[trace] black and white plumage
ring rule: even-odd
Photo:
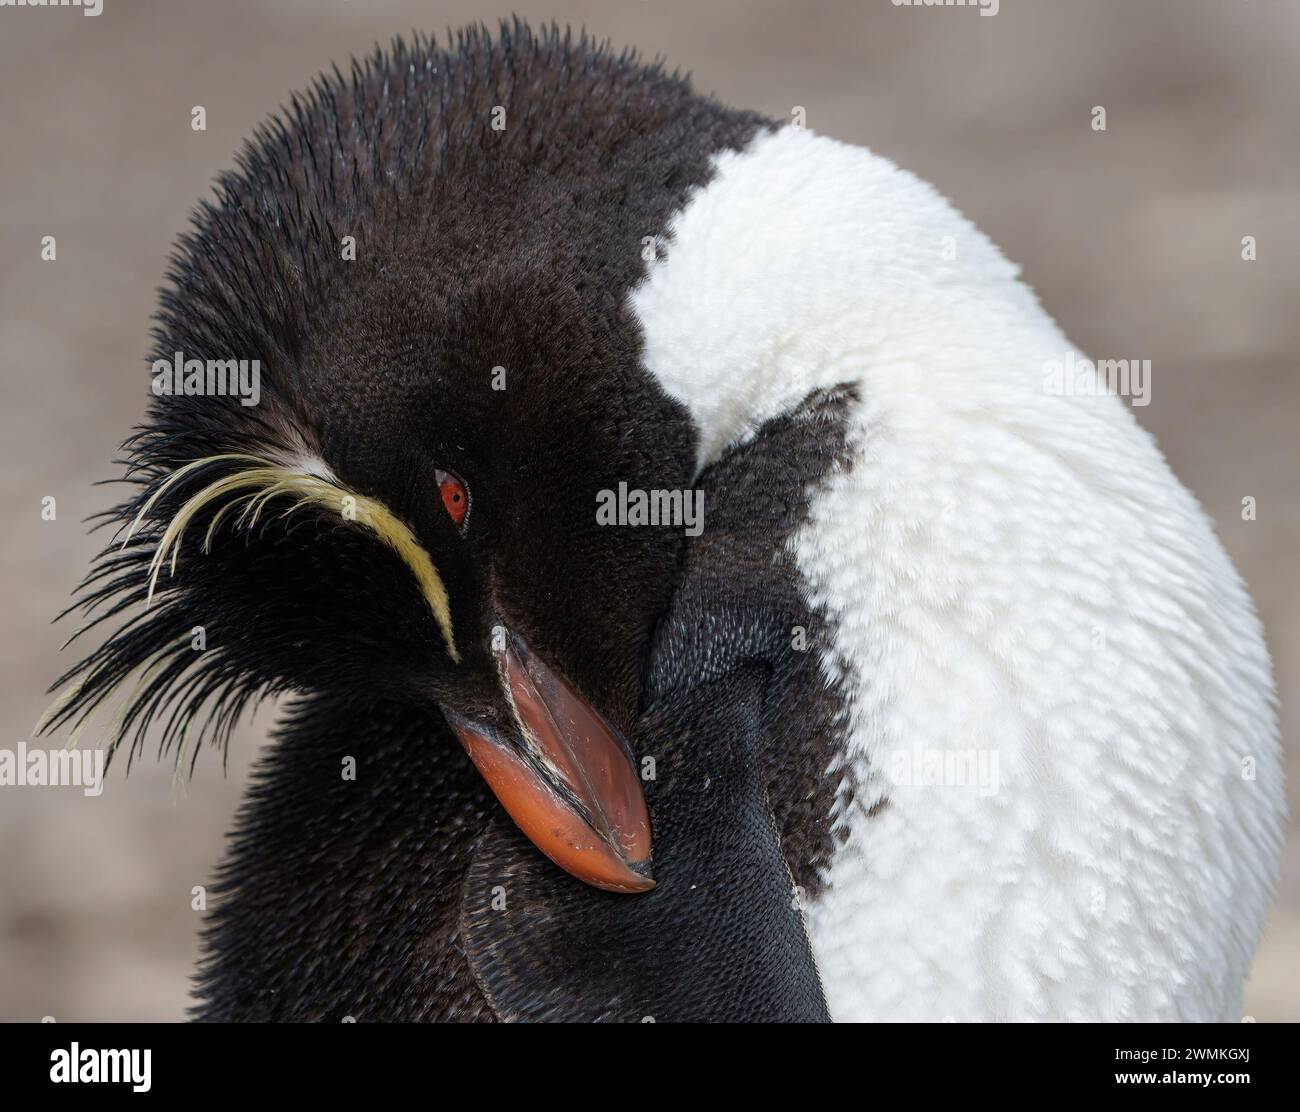
[[[495,38],[471,30],[445,50],[419,40],[327,77],[259,132],[182,241],[163,294],[155,356],[261,360],[264,399],[159,398],[127,451],[137,494],[114,514],[127,544],[106,550],[82,596],[121,626],[77,668],[47,724],[73,723],[126,687],[116,735],[132,754],[152,721],[178,757],[187,726],[222,739],[240,711],[267,693],[303,693],[263,763],[241,816],[207,935],[198,1014],[213,1019],[1162,1018],[1231,1017],[1276,870],[1281,795],[1268,660],[1249,602],[1202,515],[1116,398],[1052,395],[1041,383],[1043,361],[1073,351],[1003,258],[933,190],[873,154],[697,98],[683,80],[561,33],[511,26]],[[592,707],[659,770],[646,784],[658,888],[632,897],[601,892],[563,876],[514,829],[455,741],[461,739],[496,790],[520,768],[600,836],[615,886],[649,880],[633,808],[541,761],[513,766],[523,693]],[[706,533],[599,526],[594,495],[623,483],[634,489],[705,489]],[[1001,758],[991,794],[927,780],[909,760],[967,752]],[[446,474],[461,482],[469,516],[458,522],[437,495]],[[1100,627],[1110,673],[1088,663]],[[1244,754],[1261,770],[1248,787],[1236,772]],[[201,624],[209,647],[196,658],[188,634]]]
[[[727,738],[748,795],[736,800],[735,872],[710,900],[690,893],[719,863],[699,857],[686,821],[679,838],[656,832],[657,855],[689,863],[691,879],[630,900],[569,881],[517,835],[449,732],[442,710],[493,721],[506,713],[489,642],[504,620],[641,748],[655,730],[672,735],[722,709],[688,697],[696,669],[725,649],[750,668],[775,630],[805,619],[787,567],[779,606],[763,591],[782,537],[795,525],[787,499],[768,514],[744,615],[701,599],[651,662],[652,636],[682,576],[682,529],[607,529],[594,522],[598,489],[683,489],[692,482],[695,436],[688,417],[639,366],[640,333],[624,302],[645,268],[643,238],[660,235],[721,147],[744,143],[763,122],[695,97],[683,80],[554,30],[536,36],[517,24],[494,39],[470,30],[448,52],[417,40],[328,78],[260,132],[183,238],[162,297],[155,357],[260,359],[262,403],[248,408],[227,397],[160,397],[127,451],[138,494],[111,515],[123,527],[83,589],[83,601],[127,622],[63,680],[74,683],[48,724],[74,721],[139,681],[114,730],[132,755],[151,722],[163,721],[162,745],[180,757],[187,727],[223,741],[240,711],[269,692],[304,691],[256,774],[218,884],[199,984],[203,1019],[481,1019],[539,1008],[551,1018],[821,1017],[825,1011],[770,813],[807,830],[814,853],[794,868],[813,887],[816,855],[827,851],[829,796],[761,735],[781,714],[817,708],[783,698],[764,711],[766,676],[754,672]],[[608,997],[568,977],[568,996],[549,1004],[498,918],[475,927],[472,871],[534,866],[542,871],[525,898],[536,915],[550,887],[568,891],[552,922],[603,921],[607,948],[584,951],[608,971],[610,947],[641,951],[640,988]],[[393,514],[432,559],[448,610],[437,615],[400,546],[339,515],[318,480]],[[706,819],[709,799],[687,797],[709,779],[709,763],[679,740],[651,789],[651,807]],[[660,938],[640,921],[672,921],[709,977],[683,978],[679,963],[649,969]],[[437,473],[463,478],[471,503],[462,534],[438,500]],[[832,456],[793,463],[788,442],[772,478],[804,482]],[[766,956],[768,976],[752,977],[774,906],[787,929]],[[692,621],[730,629],[731,647],[689,644]],[[712,949],[694,942],[717,915],[731,924]],[[709,545],[721,545],[722,500],[710,505]],[[764,868],[746,866],[748,838],[764,844]],[[775,906],[752,903],[754,880],[766,882]],[[237,485],[249,468],[275,473],[260,484]],[[357,758],[356,782],[339,777],[344,756]],[[196,656],[189,638],[202,625],[208,650]],[[244,515],[275,480],[287,486]],[[494,968],[471,974],[466,949]],[[343,260],[340,243],[355,236],[356,261]],[[495,106],[505,107],[505,130],[490,128]],[[505,368],[505,390],[493,390],[493,367]]]

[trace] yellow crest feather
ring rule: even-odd
[[[227,496],[233,496],[217,511],[208,527],[202,548],[206,554],[221,519],[238,504],[244,504],[236,526],[253,528],[266,504],[280,495],[296,495],[296,501],[280,516],[286,516],[306,504],[324,507],[368,529],[399,556],[412,571],[443,636],[449,656],[457,663],[461,660],[454,639],[448,594],[436,567],[407,524],[378,500],[348,489],[334,481],[257,456],[226,453],[195,460],[171,472],[143,505],[123,540],[124,547],[161,496],[176,483],[200,467],[219,462],[243,462],[249,466],[216,479],[186,499],[163,531],[150,565],[147,602],[152,600],[161,566],[166,562],[174,575],[184,534],[190,522],[204,507]]]

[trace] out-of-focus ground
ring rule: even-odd
[[[578,23],[693,72],[698,89],[781,118],[803,105],[812,129],[878,150],[937,184],[1015,260],[1074,341],[1096,357],[1153,359],[1153,402],[1137,413],[1216,522],[1264,617],[1275,657],[1294,811],[1300,774],[1300,606],[1296,586],[1300,530],[1300,373],[1300,142],[1300,7],[1291,0],[1079,0],[1054,4],[1005,0],[994,19],[963,8],[896,8],[887,0],[694,0],[510,1],[528,19]],[[382,0],[107,0],[98,19],[71,9],[0,9],[0,454],[0,553],[5,591],[0,630],[0,746],[15,748],[44,707],[43,689],[67,662],[57,649],[67,631],[49,626],[94,549],[79,519],[108,504],[112,491],[93,487],[146,402],[148,324],[169,244],[245,134],[326,64],[412,28],[435,30],[508,13],[479,3]],[[209,881],[252,757],[275,712],[268,707],[236,737],[226,777],[215,754],[206,754],[189,789],[172,789],[170,767],[146,760],[92,801],[73,790],[3,788],[0,805],[0,1019],[180,1019],[198,943],[190,888]],[[1300,851],[1292,840],[1276,905],[1247,991],[1247,1012],[1262,1020],[1300,1019]],[[57,263],[40,261],[41,236],[57,236]],[[208,131],[190,130],[190,106],[207,107]],[[1242,236],[1257,236],[1258,262],[1241,261]],[[1108,131],[1090,129],[1092,106],[1107,107]],[[57,496],[57,521],[41,521],[42,496]],[[1244,496],[1257,499],[1257,521],[1241,520]]]

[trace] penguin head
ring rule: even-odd
[[[473,275],[449,274],[435,249],[410,240],[400,254],[317,272],[311,317],[267,321],[225,308],[196,260],[226,248],[213,228],[197,241],[166,302],[155,367],[164,375],[187,362],[262,351],[259,404],[245,407],[237,397],[171,390],[154,398],[148,422],[127,445],[136,494],[112,516],[124,527],[88,580],[85,601],[93,608],[145,603],[146,609],[67,675],[73,685],[52,721],[79,718],[134,684],[115,742],[163,719],[171,745],[198,714],[219,734],[260,695],[281,691],[342,690],[359,700],[398,699],[443,716],[516,823],[559,865],[592,884],[620,892],[651,888],[649,818],[624,737],[638,713],[643,667],[656,619],[671,595],[681,541],[679,530],[601,526],[596,512],[601,489],[682,487],[689,481],[695,442],[686,414],[637,367],[635,336],[616,305],[594,314],[562,272],[540,273],[508,256],[478,260]],[[274,232],[248,225],[239,242],[252,250]],[[279,290],[256,287],[247,300],[274,307]]]

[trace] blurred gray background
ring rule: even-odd
[[[932,181],[1006,250],[1075,343],[1096,357],[1152,359],[1153,403],[1137,413],[1210,514],[1260,606],[1275,659],[1294,813],[1300,776],[1300,601],[1297,597],[1300,259],[1300,6],[1292,0],[1005,0],[993,19],[963,8],[896,8],[887,0],[602,0],[514,0],[528,19],[576,24],[692,71],[697,89],[780,118],[802,105],[812,129],[873,148]],[[0,9],[0,453],[0,547],[5,595],[0,640],[0,747],[16,748],[45,706],[44,689],[69,661],[57,649],[69,630],[49,625],[95,548],[80,519],[112,501],[110,458],[146,405],[148,323],[170,243],[245,134],[325,65],[413,28],[435,31],[512,11],[480,3],[389,0],[107,0],[98,19],[74,9]],[[89,800],[73,789],[0,788],[0,1019],[181,1019],[201,916],[190,910],[191,887],[209,882],[252,758],[276,715],[269,705],[235,737],[227,776],[215,752],[203,755],[193,783],[174,786],[169,763],[114,770],[104,796]],[[1247,1011],[1261,1020],[1300,1019],[1300,853],[1292,839],[1277,900],[1247,993]],[[1240,260],[1242,236],[1258,237],[1258,262]],[[190,107],[207,107],[208,131],[190,130]],[[42,236],[57,236],[57,262],[40,260]],[[1107,107],[1108,131],[1090,129],[1091,106]],[[40,520],[44,495],[57,497],[57,521]],[[1258,520],[1241,520],[1242,497],[1257,498]]]

